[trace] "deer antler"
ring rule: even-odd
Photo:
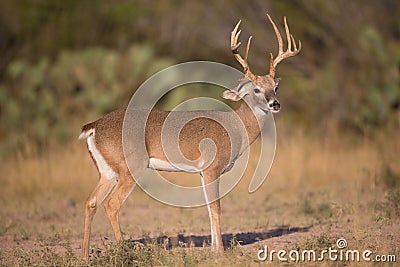
[[[232,32],[231,33],[231,50],[235,57],[238,62],[243,66],[245,75],[250,79],[253,80],[257,80],[256,76],[252,73],[251,74],[250,68],[248,64],[248,54],[252,36],[249,37],[246,49],[246,54],[244,59],[243,59],[238,50],[238,49],[241,44],[241,42],[238,43],[238,39],[241,32],[241,30],[238,31],[239,26],[241,22],[242,21],[239,21]]]
[[[277,27],[269,15],[268,13],[267,16],[273,27],[278,41],[278,54],[274,60],[272,53],[270,53],[270,71],[269,75],[272,77],[275,77],[275,70],[277,66],[281,61],[285,59],[296,55],[300,52],[301,48],[301,42],[299,39],[299,45],[298,49],[294,38],[291,34],[290,34],[288,25],[287,24],[286,17],[284,17],[284,23],[288,45],[287,51],[283,51],[283,43],[282,38],[279,31]],[[292,43],[294,47],[294,49],[292,52],[291,46],[292,48]]]

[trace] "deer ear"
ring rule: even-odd
[[[234,101],[238,101],[242,98],[235,92],[230,90],[225,90],[221,95],[222,98]]]

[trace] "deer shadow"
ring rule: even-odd
[[[223,244],[225,249],[234,246],[238,244],[242,245],[247,245],[271,238],[276,237],[287,235],[294,233],[301,232],[308,232],[312,226],[300,227],[279,226],[279,227],[263,232],[234,233],[226,233],[222,235]],[[145,237],[147,238],[135,239],[129,240],[129,242],[136,242],[144,244],[157,244],[162,246],[167,249],[171,249],[177,247],[203,247],[211,243],[211,235],[188,235],[178,234],[177,236],[169,237],[164,235],[155,238]]]

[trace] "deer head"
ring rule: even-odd
[[[297,55],[301,49],[301,42],[299,41],[298,49],[294,38],[290,33],[285,16],[284,19],[284,24],[286,33],[286,37],[288,45],[287,50],[283,52],[283,40],[277,27],[269,15],[267,13],[267,16],[274,29],[278,42],[278,55],[274,58],[271,52],[270,55],[270,65],[269,74],[262,76],[254,75],[250,70],[248,62],[248,54],[252,36],[249,37],[246,49],[246,53],[244,59],[243,59],[238,50],[238,49],[241,44],[238,40],[241,30],[237,31],[241,22],[240,20],[231,33],[231,50],[238,62],[243,66],[245,76],[236,88],[224,91],[221,96],[226,99],[237,101],[245,97],[247,98],[248,102],[251,106],[265,113],[269,111],[276,113],[280,111],[280,104],[276,97],[278,86],[281,78],[275,78],[275,72],[278,64],[285,59]],[[292,44],[294,48],[292,51]]]

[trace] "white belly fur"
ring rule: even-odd
[[[149,163],[149,168],[155,170],[164,171],[177,172],[181,171],[192,172],[201,172],[202,170],[201,168],[204,163],[201,160],[198,167],[185,164],[178,163],[173,165],[170,163],[166,161],[155,158],[150,158]]]

